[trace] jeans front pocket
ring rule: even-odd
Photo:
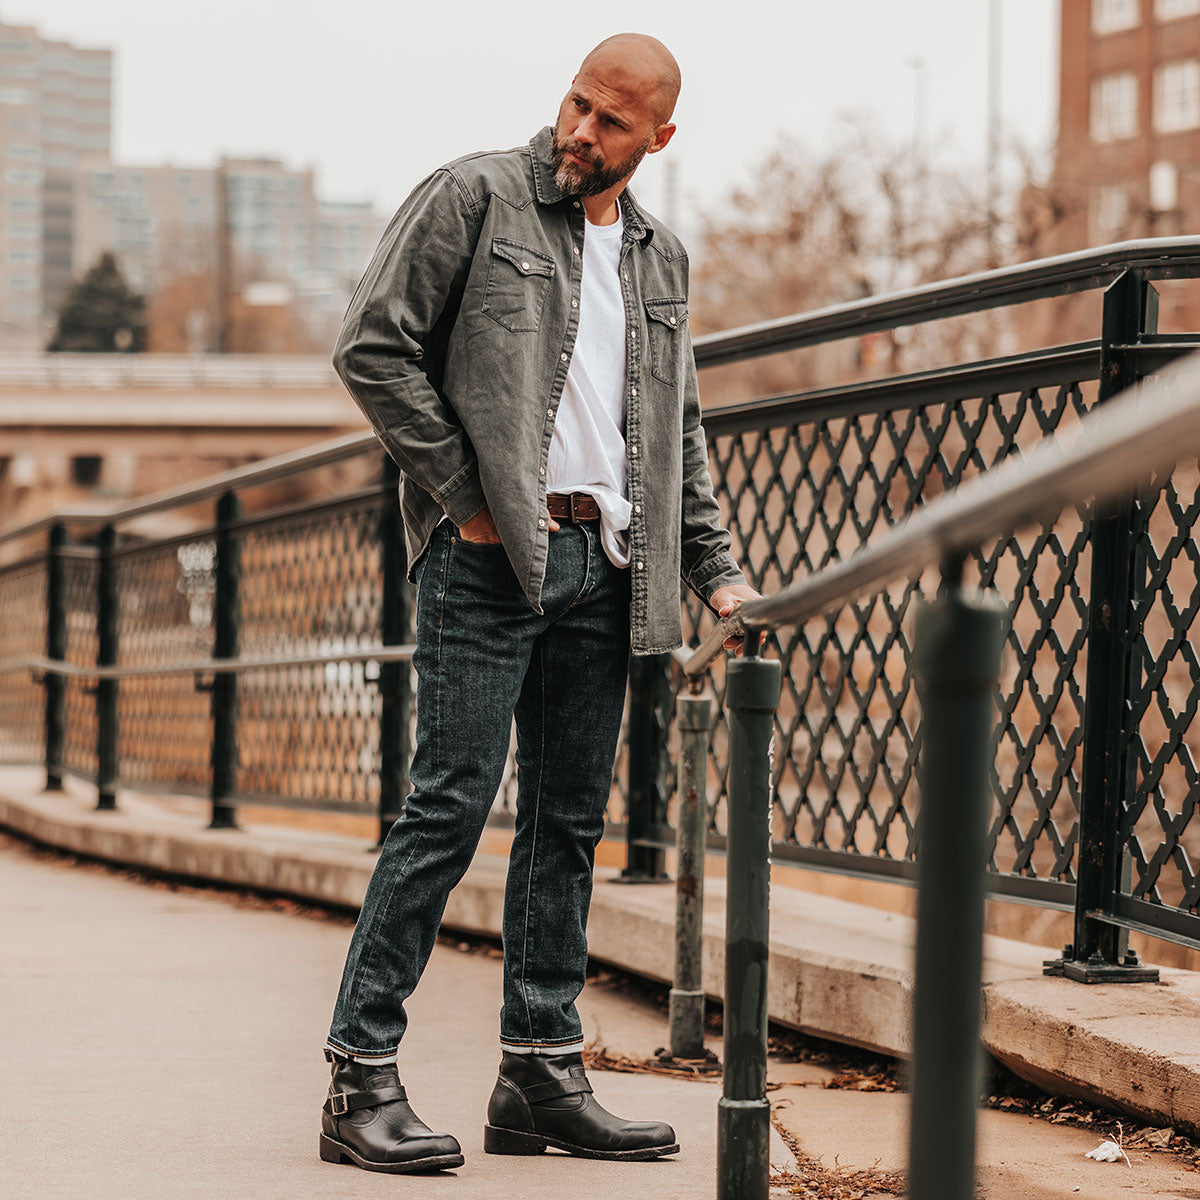
[[[644,300],[647,318],[648,339],[650,343],[651,373],[662,382],[673,386],[678,382],[680,365],[684,347],[684,328],[687,318],[687,305],[683,298],[648,298]]]
[[[482,309],[484,313],[512,332],[537,332],[546,296],[555,269],[554,260],[546,253],[510,239],[494,236]]]

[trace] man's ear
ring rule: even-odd
[[[668,123],[658,127],[655,132],[650,144],[647,148],[647,153],[656,153],[664,148],[670,141],[676,130],[676,125]]]

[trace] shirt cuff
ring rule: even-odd
[[[709,603],[710,596],[720,588],[737,584],[746,584],[746,579],[744,574],[730,555],[723,554],[693,572],[690,577],[685,577],[685,582],[705,604]]]
[[[440,505],[447,516],[456,526],[460,527],[488,505],[479,478],[477,462],[472,461],[457,473],[433,496]]]

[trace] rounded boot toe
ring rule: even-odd
[[[647,1147],[655,1147],[675,1144],[677,1140],[673,1127],[666,1123],[660,1122],[641,1122],[629,1125],[627,1130],[630,1140]]]
[[[388,1149],[382,1156],[383,1161],[398,1163],[418,1162],[428,1159],[436,1159],[456,1157],[463,1158],[460,1144],[454,1136],[449,1134],[431,1134],[424,1137],[410,1137]]]

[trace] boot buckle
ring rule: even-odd
[[[329,1096],[329,1102],[331,1115],[338,1116],[345,1115],[350,1111],[349,1096],[343,1093],[334,1093]]]

